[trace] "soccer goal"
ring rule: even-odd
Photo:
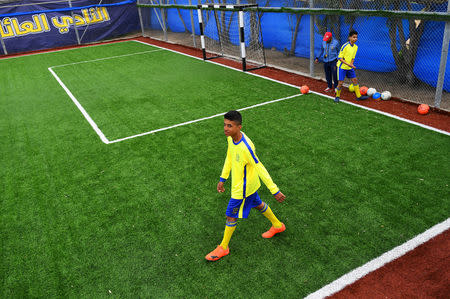
[[[260,24],[260,17],[257,10],[258,4],[227,5],[211,4],[205,4],[203,5],[198,5],[198,16],[202,51],[204,60],[220,57],[227,57],[242,61],[242,67],[243,71],[247,71],[265,67],[266,63]]]

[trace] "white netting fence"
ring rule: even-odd
[[[261,34],[264,45],[267,65],[278,67],[318,78],[324,78],[324,72],[321,65],[313,65],[310,59],[319,53],[323,34],[330,30],[341,45],[346,42],[349,31],[353,29],[358,31],[358,52],[356,60],[357,72],[361,85],[373,87],[380,91],[387,90],[391,91],[394,97],[435,106],[438,81],[443,78],[442,95],[438,104],[441,109],[450,110],[450,62],[444,69],[440,67],[445,48],[444,27],[449,21],[448,0],[421,1],[403,0],[386,1],[378,0],[331,0],[327,1],[313,0],[300,1],[288,0],[279,1],[273,0],[247,1],[213,1],[222,4],[259,4],[259,10],[255,15],[261,27]],[[200,43],[196,26],[197,14],[194,9],[188,9],[181,7],[158,9],[157,13],[165,12],[164,18],[160,17],[161,23],[155,22],[155,10],[151,13],[152,8],[142,7],[142,11],[146,10],[153,20],[148,26],[144,24],[145,34],[151,37],[200,48]],[[157,4],[174,5],[190,5],[195,6],[200,3],[190,0],[163,0]],[[299,14],[296,8],[307,9]],[[313,26],[313,38],[311,38],[311,22]],[[201,1],[201,4],[210,4],[210,1]]]

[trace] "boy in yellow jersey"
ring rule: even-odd
[[[217,192],[222,193],[225,191],[224,184],[231,171],[232,178],[231,189],[231,197],[226,212],[227,219],[223,239],[220,245],[205,257],[208,261],[215,261],[229,254],[229,249],[228,244],[236,227],[238,218],[247,218],[250,212],[251,208],[255,208],[271,221],[272,227],[266,232],[262,234],[262,238],[271,238],[276,234],[285,231],[285,225],[277,219],[267,204],[261,201],[257,191],[261,185],[260,177],[278,202],[284,202],[285,196],[272,180],[266,169],[255,153],[255,147],[250,139],[241,131],[242,125],[242,115],[237,111],[228,111],[224,117],[224,132],[227,137],[228,145],[227,155],[217,188]]]
[[[340,52],[338,56],[337,69],[338,85],[336,89],[336,96],[334,102],[338,103],[340,100],[340,95],[344,79],[347,77],[351,79],[353,83],[357,100],[364,100],[368,98],[367,96],[361,96],[357,78],[356,76],[354,62],[355,58],[358,48],[359,47],[355,44],[358,38],[358,34],[355,30],[350,31],[348,39],[349,41],[341,46]]]

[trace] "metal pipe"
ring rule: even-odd
[[[193,41],[193,45],[196,49],[196,41],[194,21],[193,14],[193,10],[189,10],[190,12],[191,26]],[[189,0],[189,5],[192,5],[192,0]]]
[[[0,33],[0,41],[3,49],[4,55],[7,55],[8,54],[3,38]]]
[[[449,45],[450,39],[450,21],[447,21],[445,25],[441,55],[440,65],[439,70],[437,85],[436,87],[435,100],[434,106],[439,109],[442,98],[443,88],[443,87],[446,69],[446,65],[448,56]],[[450,2],[449,0],[447,9],[447,13],[450,13]],[[450,74],[446,75],[450,76]]]
[[[310,56],[309,60],[310,76],[313,77],[314,77],[314,32],[314,27],[315,17],[314,15],[310,15]],[[309,6],[310,8],[314,8],[314,0],[309,0]]]
[[[167,41],[168,40],[167,31],[166,17],[165,10],[164,8],[161,8],[161,14],[163,25],[164,41]],[[165,0],[160,0],[163,1]],[[166,2],[165,4],[167,4]]]
[[[81,43],[81,42],[78,31],[76,23],[73,12],[71,9],[70,13],[71,11],[71,16],[73,21],[74,29],[77,40],[78,45],[82,44]],[[69,7],[72,8],[72,5],[71,0],[68,0]]]
[[[146,36],[144,34],[144,27],[143,20],[142,16],[141,7],[138,7],[138,12],[141,28],[141,32],[142,36]],[[139,3],[139,0],[138,1]]]
[[[158,21],[158,22],[163,30],[164,26],[161,20],[162,17],[161,15],[161,18],[159,17],[157,7],[159,7],[159,5],[155,5],[152,0],[150,0],[151,5],[152,4],[156,17]],[[160,11],[161,13],[161,8]]]

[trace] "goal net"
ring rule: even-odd
[[[242,61],[242,69],[246,71],[258,68],[265,67],[266,63],[265,57],[259,16],[257,10],[248,8],[257,8],[258,4],[252,5],[228,5],[207,4],[203,5],[198,5],[198,16],[200,31],[201,44],[204,60],[220,57],[227,57]]]

